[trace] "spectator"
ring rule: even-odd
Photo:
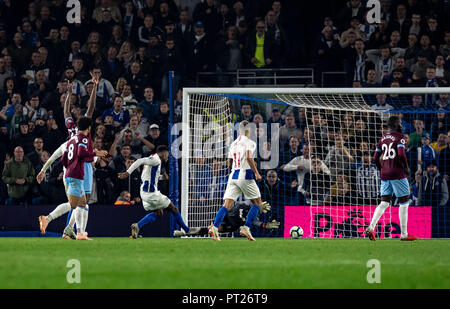
[[[396,17],[395,19],[391,19],[389,23],[389,27],[390,31],[398,31],[401,36],[402,37],[406,40],[407,36],[409,33],[408,32],[412,24],[412,23],[408,16],[407,8],[405,4],[400,3],[397,5],[396,14],[397,12]]]
[[[317,156],[311,156],[311,170],[306,173],[303,186],[303,192],[306,192],[306,200],[308,205],[315,206],[324,205],[326,202],[329,195],[329,191],[330,175],[324,172],[322,168],[322,161]]]
[[[143,22],[143,25],[138,28],[138,32],[139,46],[143,46],[144,47],[149,44],[149,39],[151,35],[155,35],[159,37],[160,39],[163,32],[160,27],[154,25],[154,19],[153,15],[146,15]]]
[[[369,60],[373,62],[375,66],[375,69],[377,74],[376,81],[381,84],[383,78],[385,78],[391,74],[395,66],[396,60],[399,57],[403,57],[405,53],[405,50],[401,48],[392,48],[388,45],[382,45],[379,50],[373,49],[367,50],[366,54]]]
[[[362,0],[351,0],[347,2],[345,7],[338,13],[337,18],[341,27],[342,28],[349,24],[352,18],[355,17],[359,18],[360,20],[363,18],[364,14],[364,7],[361,1]]]
[[[371,106],[372,109],[376,111],[381,112],[381,117],[383,121],[386,121],[389,117],[388,111],[392,110],[395,108],[393,106],[386,103],[386,95],[384,94],[377,94],[376,97],[377,102],[376,104]]]
[[[43,139],[48,151],[52,154],[66,139],[66,134],[59,130],[58,124],[56,122],[54,118],[50,117],[49,117],[46,122],[47,127],[45,132],[42,136]]]
[[[135,202],[131,200],[131,196],[130,192],[126,191],[122,191],[114,204],[115,205],[133,205],[134,203]]]
[[[377,77],[375,69],[369,69],[367,72],[367,78],[366,82],[363,83],[363,86],[368,88],[371,87],[380,87],[381,85],[381,84],[377,82]]]
[[[144,90],[147,83],[146,81],[146,77],[142,71],[140,62],[136,60],[135,60],[131,62],[128,72],[124,75],[127,81],[130,86],[130,90],[134,95],[137,100],[142,100],[142,93]]]
[[[447,118],[447,113],[444,113],[444,109],[440,108],[438,109],[442,111],[442,112],[437,113],[435,118],[434,116],[432,122],[430,129],[431,135],[431,139],[433,140],[437,140],[442,133],[445,137],[446,133],[450,130],[450,122],[448,116]]]
[[[431,147],[434,149],[437,154],[438,158],[443,149],[447,148],[447,135],[444,133],[440,133],[438,137],[436,142],[431,143]]]
[[[201,150],[199,151],[194,151],[194,164],[191,165],[189,173],[190,175],[190,182],[192,186],[193,190],[193,198],[200,203],[204,203],[209,200],[210,192],[210,188],[212,176],[212,168],[208,163],[207,165],[207,160]]]
[[[412,76],[413,83],[418,83],[416,84],[422,83],[421,87],[425,83],[420,82],[426,78],[426,72],[427,68],[432,66],[432,62],[428,61],[425,54],[421,52],[419,52],[417,56],[417,62],[411,66],[411,71],[413,74],[413,78]]]
[[[31,162],[34,168],[40,164],[40,158],[41,154],[44,150],[44,146],[43,139],[39,137],[36,137],[33,142],[33,144],[34,150],[26,155],[27,157]]]
[[[147,156],[152,154],[155,153],[156,149],[159,145],[167,145],[167,140],[164,140],[160,135],[160,129],[158,125],[156,124],[152,124],[149,128],[148,134],[145,138],[150,144],[144,142],[143,150],[144,156]]]
[[[163,48],[160,56],[161,70],[163,77],[162,76],[161,94],[162,100],[168,100],[169,92],[169,83],[168,72],[173,70],[174,74],[172,81],[173,85],[173,89],[179,89],[180,82],[181,78],[184,73],[185,62],[184,57],[180,49],[181,47],[181,42],[177,42],[173,36],[168,36],[165,42],[165,48]]]
[[[450,80],[450,73],[445,67],[445,63],[444,56],[442,55],[437,55],[436,58],[435,62],[436,68],[436,76],[438,83],[445,87],[449,86]]]
[[[123,109],[123,106],[124,102],[122,97],[119,96],[115,98],[113,107],[104,111],[102,115],[102,120],[104,120],[107,115],[111,115],[113,118],[113,125],[116,127],[123,127],[127,124],[129,123],[129,114],[128,110]]]
[[[410,141],[411,147],[419,147],[423,136],[429,133],[424,130],[425,126],[424,125],[424,121],[420,119],[416,119],[413,124],[415,129],[415,132],[410,135]]]
[[[348,170],[350,169],[352,163],[356,162],[354,158],[351,154],[349,150],[345,145],[345,141],[340,133],[335,134],[335,144],[329,151],[323,163],[328,167],[329,167],[333,180],[336,179],[337,175],[339,171]]]
[[[18,32],[16,33],[15,33],[13,38],[13,42],[7,49],[8,55],[10,55],[12,59],[12,64],[16,67],[21,68],[25,67],[26,64],[31,55],[31,48],[23,42],[23,40],[22,35]]]
[[[34,121],[39,118],[40,119],[46,119],[48,114],[46,109],[40,106],[40,99],[38,95],[36,94],[31,94],[29,102],[25,103],[26,108],[24,109],[24,113],[27,114],[29,120]]]
[[[336,181],[330,188],[330,194],[328,198],[329,203],[333,206],[337,206],[348,205],[352,203],[353,198],[351,192],[351,187],[349,182],[348,177],[344,171],[340,171],[337,176]]]
[[[99,81],[97,89],[97,97],[102,98],[103,100],[106,104],[110,104],[110,99],[113,94],[115,90],[110,81],[102,77],[102,71],[100,67],[96,66],[94,66],[90,71],[90,73],[95,75],[99,77]],[[87,83],[89,83],[93,81],[94,80],[90,79],[85,82],[85,88]]]
[[[22,146],[25,156],[33,151],[33,138],[32,134],[29,133],[29,129],[28,122],[26,121],[22,121],[19,125],[19,133],[15,134],[12,140],[12,143],[11,147],[14,148],[18,146]]]
[[[295,193],[295,186],[285,183],[280,180],[276,171],[274,170],[268,170],[265,177],[263,181],[259,183],[262,200],[267,201],[271,206],[271,210],[269,214],[270,218],[269,221],[274,220],[281,222],[283,222],[284,214],[284,207],[289,204],[290,204],[291,198]],[[281,231],[280,234],[281,237]]]
[[[309,193],[303,190],[303,186],[304,182],[305,174],[311,170],[310,147],[308,144],[303,144],[303,155],[294,158],[286,164],[281,166],[281,169],[286,172],[296,172],[297,176],[297,181],[292,182],[297,186],[297,195],[295,200],[294,205],[306,205],[306,198]],[[330,173],[327,167],[322,162],[321,168],[324,173],[328,174]]]
[[[358,203],[364,205],[377,205],[377,198],[379,195],[379,186],[380,174],[376,166],[372,161],[372,157],[371,152],[367,151],[362,153],[359,160],[352,166],[356,173],[355,176],[359,201]]]
[[[7,205],[12,205],[25,203],[26,205],[29,201],[29,190],[34,181],[35,171],[30,161],[24,156],[23,147],[17,146],[14,150],[13,158],[6,163],[3,170],[2,177],[3,182],[8,186],[8,197],[5,203]]]
[[[450,30],[446,30],[448,31],[445,31],[445,35],[444,40],[445,44],[443,44],[440,48],[440,52],[443,56],[446,62],[447,60],[448,62],[450,55]]]
[[[422,178],[419,189],[418,203],[419,205],[437,207],[441,206],[445,206],[448,200],[448,188],[446,179],[440,174],[437,165],[434,163],[429,163],[426,169],[426,172]]]
[[[404,56],[406,63],[406,67],[410,69],[412,72],[412,66],[417,60],[417,58],[420,52],[420,50],[418,46],[418,36],[412,33],[408,35],[408,45],[405,50],[405,54]]]
[[[117,57],[119,51],[117,45],[112,45],[108,47],[106,57],[101,61],[100,66],[103,76],[113,84],[117,82],[118,78],[122,76],[124,72],[124,68],[122,63]]]
[[[431,147],[430,142],[431,144],[430,135],[427,133],[423,133],[422,136],[422,146],[418,148],[418,169],[421,170],[425,170],[426,166],[428,166],[428,164],[432,162],[437,163],[437,154],[435,150]]]
[[[116,197],[119,194],[124,191],[129,192],[130,198],[129,202],[132,204],[141,202],[140,198],[140,194],[139,189],[140,191],[141,175],[141,169],[136,169],[130,176],[129,178],[125,179],[118,179],[117,176],[115,177],[114,192]],[[131,156],[125,160],[125,164],[124,168],[122,172],[126,171],[136,160],[138,158]],[[115,172],[119,169],[115,168],[114,175],[118,175]]]
[[[127,84],[126,83],[123,87],[123,92],[122,90],[121,97],[122,97],[124,102],[124,107],[122,107],[130,113],[128,114],[132,114],[138,103],[134,96],[134,95],[131,90],[131,86]]]
[[[339,59],[336,54],[339,46],[338,34],[333,34],[333,27],[326,26],[322,31],[313,48],[313,62],[318,71],[319,75],[324,71],[332,71],[338,69],[338,61]],[[319,84],[319,80],[316,80],[316,83]]]
[[[10,108],[9,99],[6,104],[0,112],[0,118],[4,120],[8,125],[8,129],[10,137],[12,137],[17,133],[19,132],[19,124],[24,121],[25,122],[29,121],[28,120],[28,116],[23,114],[23,107],[21,104],[17,104],[13,105],[14,110],[13,108],[14,113],[11,115],[6,115],[7,110]]]
[[[439,155],[439,159],[438,164],[441,173],[446,180],[448,180],[450,173],[450,159],[449,161],[450,155],[450,130],[449,130],[446,135],[446,143],[447,147],[444,147],[441,151]]]
[[[201,21],[197,21],[194,26],[194,34],[192,34],[187,43],[188,45],[188,70],[191,80],[197,72],[209,71],[212,70],[213,59],[211,53],[212,43],[209,38],[205,31],[204,25]]]
[[[154,93],[153,88],[147,86],[144,90],[144,100],[141,101],[138,105],[139,108],[140,106],[143,110],[143,117],[144,117],[151,123],[157,119],[158,112],[159,108],[159,102],[155,101],[154,98]]]
[[[122,20],[121,13],[119,7],[113,4],[111,0],[101,0],[100,2],[100,6],[98,7],[93,11],[92,18],[96,20],[97,24],[98,23],[102,22],[103,14],[106,11],[110,12],[111,16],[111,17],[116,23],[120,23]]]
[[[280,128],[280,137],[281,145],[284,146],[286,142],[290,139],[291,136],[297,137],[298,139],[302,138],[300,129],[298,129],[295,120],[294,116],[290,113],[285,119],[285,125]]]
[[[166,102],[161,102],[160,107],[159,114],[157,118],[157,121],[153,122],[155,123],[159,126],[161,133],[160,133],[163,140],[168,140],[168,136],[169,132],[168,133],[169,127],[169,104]]]

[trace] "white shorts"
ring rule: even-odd
[[[243,193],[246,200],[252,200],[261,197],[260,191],[255,181],[256,180],[234,179],[229,179],[226,190],[223,199],[230,199],[235,201]]]
[[[168,207],[171,202],[169,198],[158,191],[156,192],[148,193],[150,192],[141,191],[141,195],[143,206],[146,211],[152,211],[160,209],[164,209]]]

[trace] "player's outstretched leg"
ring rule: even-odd
[[[211,236],[214,241],[220,241],[219,232],[219,228],[225,217],[234,204],[234,200],[230,199],[225,199],[224,206],[222,206],[216,214],[216,216],[213,225],[209,226],[208,231],[209,235]]]
[[[74,231],[75,217],[73,214],[74,211],[71,209],[68,214],[66,225],[66,226],[63,232],[62,238],[65,239],[71,239],[75,240],[76,239],[76,235]]]
[[[196,235],[200,230],[200,228],[198,227],[193,227],[191,228],[187,226],[182,218],[180,212],[177,210],[179,209],[172,204],[174,203],[170,203],[168,207],[168,209],[172,214],[174,217],[177,224],[185,231],[186,235]]]
[[[145,216],[137,223],[133,223],[131,226],[131,234],[130,238],[134,238],[134,239],[138,238],[140,229],[144,226],[149,223],[154,222],[158,220],[162,214],[162,212],[151,212]]]
[[[390,199],[390,197],[388,197],[382,198],[383,199],[380,203],[375,210],[372,220],[369,226],[365,231],[366,235],[371,241],[375,241],[376,240],[375,236],[374,229],[380,218],[383,214],[385,210],[389,207],[389,202],[385,201]]]
[[[399,208],[399,216],[401,232],[401,238],[400,236],[401,241],[412,241],[417,240],[417,237],[413,235],[409,235],[407,231],[408,211],[409,204],[409,200],[405,201],[407,202],[400,203]]]
[[[45,234],[46,229],[49,223],[53,220],[57,218],[70,211],[71,208],[69,203],[63,203],[59,205],[47,216],[39,216],[40,230],[42,234]]]
[[[257,216],[259,212],[260,208],[255,202],[259,203],[258,202],[258,201],[253,201],[251,202],[255,203],[250,209],[247,215],[246,221],[244,225],[240,227],[240,235],[245,237],[249,240],[251,241],[255,241],[255,240],[252,235],[250,229],[252,227],[253,223]],[[259,202],[261,202],[260,198]]]

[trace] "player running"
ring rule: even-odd
[[[168,209],[175,218],[177,224],[181,226],[187,235],[195,235],[201,228],[189,228],[184,222],[176,206],[172,203],[168,197],[164,195],[159,191],[157,186],[161,171],[161,166],[162,162],[167,163],[169,156],[169,152],[167,146],[161,145],[156,148],[156,153],[147,157],[136,160],[128,169],[127,171],[118,174],[118,179],[125,179],[137,168],[142,165],[144,166],[141,176],[141,184],[140,193],[143,204],[144,210],[152,212],[148,214],[137,223],[133,223],[131,226],[131,237],[136,239],[139,235],[139,231],[144,225],[157,220],[163,215],[163,209]]]
[[[377,167],[380,171],[381,181],[381,202],[376,209],[369,227],[365,231],[367,236],[371,241],[376,241],[374,229],[378,221],[389,205],[393,193],[399,199],[399,215],[401,231],[401,241],[412,241],[418,238],[407,233],[407,227],[408,211],[410,191],[409,183],[406,176],[410,171],[408,166],[407,159],[405,152],[405,141],[402,133],[402,128],[401,119],[396,116],[391,116],[388,120],[387,126],[389,130],[379,141],[375,152],[374,159]]]
[[[218,233],[229,233],[237,231],[239,228],[245,224],[246,218],[252,206],[244,202],[235,203],[231,210],[227,213],[218,229]],[[278,229],[281,223],[275,220],[270,222],[264,223],[259,220],[256,216],[253,225],[261,227],[265,229]],[[205,236],[209,234],[209,228],[202,227],[196,235],[199,236]],[[271,210],[271,205],[267,202],[262,202],[262,211],[265,213]],[[174,237],[179,237],[186,236],[185,232],[181,230],[174,230]]]
[[[255,241],[251,234],[250,229],[262,206],[261,194],[255,181],[261,180],[262,178],[257,169],[256,163],[253,158],[254,153],[256,149],[256,143],[249,139],[250,133],[250,126],[248,121],[242,121],[239,125],[239,137],[231,144],[227,162],[228,167],[232,167],[224,197],[224,205],[219,210],[216,215],[214,223],[209,229],[209,233],[214,241],[220,241],[219,234],[219,228],[224,218],[232,208],[235,201],[243,193],[246,200],[251,200],[252,206],[248,213],[245,224],[240,227],[240,235],[247,237],[248,240]]]
[[[72,210],[69,203],[62,203],[55,208],[48,216],[39,216],[41,231],[44,235],[46,228],[51,221],[69,212],[67,223],[62,236],[65,239],[76,239],[76,235],[73,230],[75,222],[75,216],[72,216]],[[68,92],[65,100],[63,113],[65,118],[65,123],[70,139],[79,131],[76,124],[71,114],[70,109],[71,104],[70,100],[72,92],[72,84],[68,81]],[[46,170],[60,157],[61,157],[66,149],[68,141],[66,141],[56,150],[44,165],[36,178],[38,183],[40,184],[44,178]],[[96,90],[98,85],[99,77],[92,70],[91,75],[94,85],[88,103],[88,108],[85,116],[91,118],[95,109],[96,97]],[[85,162],[85,171],[83,183],[87,201],[92,188],[93,178],[92,162]],[[106,151],[98,151],[102,156],[106,155]],[[63,177],[65,188],[67,195],[67,185]],[[65,175],[66,170],[63,166],[64,173]],[[86,209],[88,209],[89,205],[86,205]],[[94,163],[95,161],[97,157],[94,157]]]

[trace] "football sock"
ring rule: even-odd
[[[177,224],[182,227],[185,232],[188,233],[190,228],[185,224],[181,216],[181,213],[179,212],[175,214],[174,215],[175,219]]]
[[[85,231],[87,219],[87,216],[88,208],[87,208],[83,206],[78,206],[75,212],[76,216],[75,219],[75,223],[77,227],[77,232],[82,233],[86,232]]]
[[[85,211],[81,212],[83,213],[81,224],[82,224],[82,228],[83,232],[86,232],[86,230],[88,219],[89,209],[89,205],[86,204],[86,206],[84,208]]]
[[[70,226],[69,225],[71,221],[73,216],[72,215],[73,210],[71,209],[68,214],[66,222],[66,226]]]
[[[159,218],[154,212],[148,214],[140,220],[137,224],[139,228],[140,229],[147,224],[151,222],[154,222],[158,220]]]
[[[75,223],[77,227],[77,231],[78,233],[82,233],[85,232],[81,230],[82,224],[81,226],[82,216],[83,216],[82,211],[84,211],[83,207],[81,206],[77,206],[77,207],[73,212],[73,216],[75,216]]]
[[[73,215],[71,215],[68,221],[67,227],[69,227],[73,229],[75,228],[75,216]],[[72,210],[74,211],[71,211],[73,214],[75,210]]]
[[[375,210],[371,223],[369,226],[369,229],[373,231],[375,226],[382,215],[389,205],[389,203],[382,200]]]
[[[71,208],[69,203],[63,203],[59,205],[46,217],[48,218],[48,222],[50,222],[55,219],[70,211]]]
[[[224,206],[222,206],[217,213],[215,218],[214,225],[216,228],[220,228],[219,227],[227,213],[228,213],[228,209]]]
[[[253,205],[249,211],[247,215],[246,221],[244,225],[250,228],[252,227],[253,223],[259,212],[260,208],[259,206],[255,205]]]
[[[401,232],[401,237],[407,237],[408,233],[407,232],[408,210],[409,205],[409,201],[406,202],[399,205],[399,216]]]

